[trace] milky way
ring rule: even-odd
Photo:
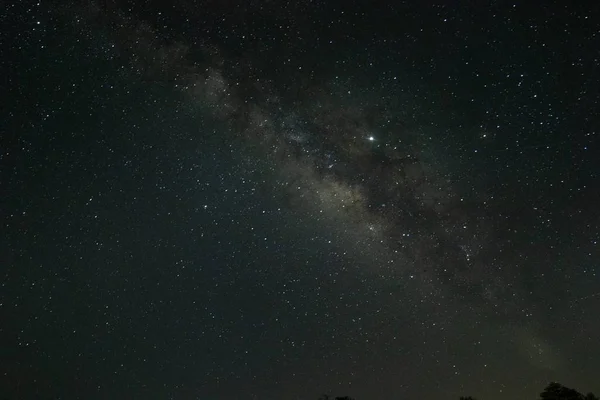
[[[477,297],[498,302],[498,288],[507,285],[493,262],[493,251],[488,244],[493,234],[483,200],[465,205],[463,195],[451,175],[443,170],[443,163],[422,154],[422,146],[414,139],[421,134],[419,126],[407,127],[402,118],[416,104],[387,104],[383,90],[361,87],[360,82],[341,82],[336,76],[312,81],[294,91],[294,96],[280,93],[271,82],[252,77],[251,70],[243,68],[253,59],[228,59],[215,46],[203,44],[203,64],[194,63],[191,59],[189,46],[183,43],[167,44],[159,42],[149,25],[120,15],[106,15],[100,10],[87,9],[88,17],[121,27],[113,39],[140,74],[140,79],[175,82],[197,107],[208,110],[231,127],[232,132],[259,146],[265,157],[275,160],[281,181],[273,190],[285,192],[290,205],[308,208],[338,222],[337,233],[357,243],[363,256],[369,257],[371,248],[378,252],[377,270],[385,275],[417,275],[426,282],[429,294],[432,285],[467,293],[472,292]],[[360,101],[341,101],[350,86]]]

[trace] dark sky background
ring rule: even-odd
[[[450,399],[469,394],[484,400],[533,399],[552,379],[579,390],[600,393],[600,196],[599,101],[600,15],[598,8],[561,4],[529,5],[523,2],[235,1],[183,1],[170,5],[162,1],[84,1],[53,8],[47,3],[8,2],[0,13],[1,122],[0,361],[0,397],[8,399],[315,399],[323,393],[366,399]]]

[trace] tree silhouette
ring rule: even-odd
[[[568,388],[560,384],[555,382],[551,382],[544,390],[540,395],[541,400],[585,400],[585,396],[580,393],[574,389]]]
[[[540,395],[540,400],[600,400],[600,399],[591,392],[584,395],[574,389],[566,387],[556,382],[550,382]],[[318,400],[355,400],[352,398],[347,396],[341,397],[335,397],[335,398],[325,394],[321,396]],[[473,396],[461,396],[458,400],[476,400]]]
[[[577,390],[566,387],[556,382],[552,382],[546,386],[546,387],[540,395],[540,400],[600,400],[598,397],[591,393],[584,395],[577,391]],[[477,400],[470,396],[460,397],[459,400]]]

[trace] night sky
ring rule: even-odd
[[[591,6],[497,1],[463,2],[212,0],[79,2],[57,6],[17,1],[4,3],[0,12],[0,219],[0,399],[316,399],[323,393],[365,400],[402,399],[454,399],[467,394],[485,400],[534,399],[550,380],[600,395],[600,54],[600,8]]]

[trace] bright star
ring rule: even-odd
[[[368,140],[372,142],[376,140],[375,139],[374,136],[370,136],[369,135]]]

